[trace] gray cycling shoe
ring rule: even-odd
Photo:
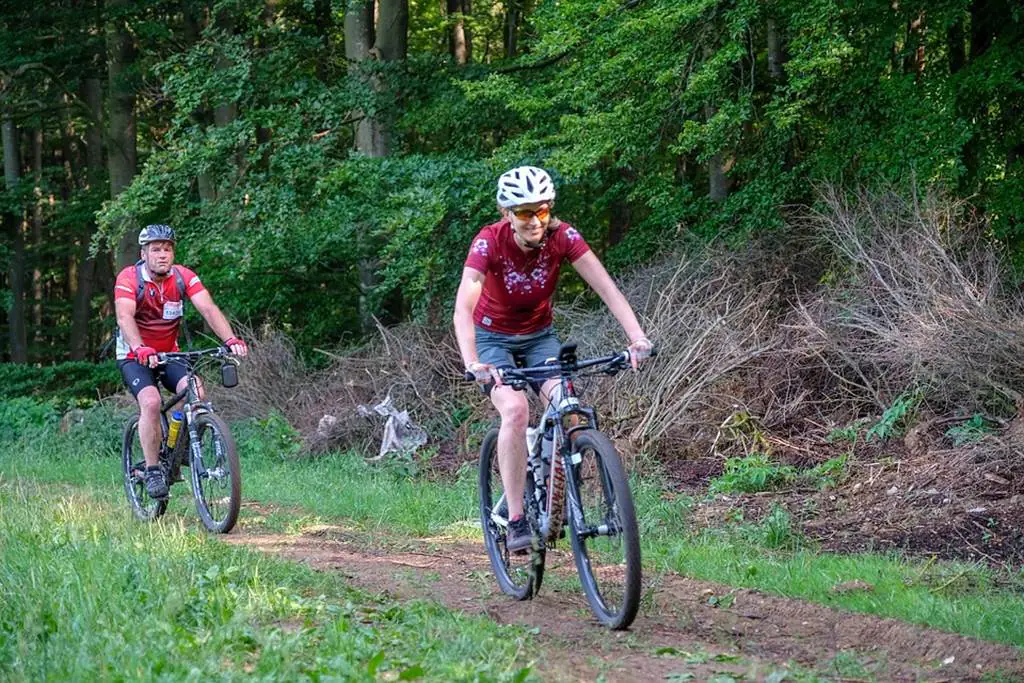
[[[520,554],[524,553],[530,549],[533,543],[533,535],[530,526],[525,517],[521,517],[509,521],[506,540],[506,545],[509,552]]]
[[[148,495],[152,498],[158,500],[162,500],[167,498],[169,494],[168,487],[162,469],[157,469],[151,470],[147,468],[145,472],[145,484]]]

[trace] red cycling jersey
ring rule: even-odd
[[[141,265],[144,287],[141,301],[137,301],[135,319],[144,345],[149,346],[160,352],[178,351],[177,340],[183,309],[183,303],[172,271],[159,283],[152,280],[145,265]],[[136,299],[137,276],[136,265],[125,267],[118,275],[114,289],[115,300],[123,298]],[[185,266],[175,265],[185,282],[185,293],[189,298],[206,289],[197,275]],[[117,359],[134,359],[135,355],[125,344],[122,335],[118,335]]]
[[[559,221],[556,227],[549,227],[550,233],[542,248],[524,252],[515,241],[513,227],[506,219],[482,229],[475,238],[464,265],[485,275],[483,290],[474,312],[474,323],[485,329],[505,334],[521,335],[538,331],[552,324],[552,300],[562,262],[567,258],[572,264],[591,250],[580,233],[569,224]]]

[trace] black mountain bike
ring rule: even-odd
[[[236,446],[227,424],[215,414],[212,403],[200,399],[196,369],[205,363],[221,362],[222,383],[229,388],[237,385],[236,360],[224,346],[195,351],[157,354],[161,363],[176,360],[183,361],[187,368],[188,386],[162,403],[161,412],[162,436],[159,455],[159,461],[169,486],[182,481],[181,467],[189,467],[192,492],[199,516],[207,529],[215,533],[228,533],[236,523],[241,503],[241,481],[240,464]],[[156,519],[166,512],[168,499],[157,500],[149,497],[145,488],[145,463],[138,433],[139,416],[135,415],[126,425],[123,437],[123,458],[124,484],[128,501],[136,518],[145,521]],[[174,448],[168,448],[168,413],[182,398],[185,402],[181,408],[184,417]]]
[[[532,383],[556,377],[560,379],[561,397],[549,405],[538,426],[527,431],[528,461],[524,510],[535,539],[530,552],[517,555],[507,549],[508,508],[498,467],[497,448],[498,428],[490,429],[481,446],[479,478],[480,512],[485,544],[497,582],[504,592],[518,600],[529,599],[539,591],[543,577],[546,548],[555,544],[567,526],[581,585],[593,611],[601,623],[614,630],[629,628],[637,613],[641,590],[641,559],[636,514],[626,472],[612,442],[599,431],[596,411],[580,404],[572,379],[585,374],[614,374],[630,366],[629,352],[578,361],[575,343],[561,346],[559,357],[542,366],[500,370],[503,383],[522,391]]]

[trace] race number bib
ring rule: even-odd
[[[174,302],[170,301],[164,303],[163,312],[163,320],[174,320],[183,316],[183,302],[179,301]]]

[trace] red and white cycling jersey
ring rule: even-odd
[[[115,300],[125,298],[136,300],[137,277],[136,268],[142,268],[143,291],[141,301],[137,301],[135,319],[144,344],[160,352],[178,351],[177,339],[184,307],[173,270],[160,282],[153,281],[144,265],[125,267],[117,276],[114,289]],[[188,298],[206,289],[197,275],[185,266],[175,265],[185,282],[185,293]],[[136,358],[119,333],[117,340],[117,360]]]
[[[533,333],[552,324],[552,300],[562,262],[567,259],[573,263],[591,250],[581,235],[572,225],[561,221],[551,232],[542,248],[525,252],[515,242],[514,231],[509,221],[505,219],[482,229],[474,239],[464,265],[485,275],[483,290],[474,312],[474,323],[482,328],[505,334],[519,335]]]

